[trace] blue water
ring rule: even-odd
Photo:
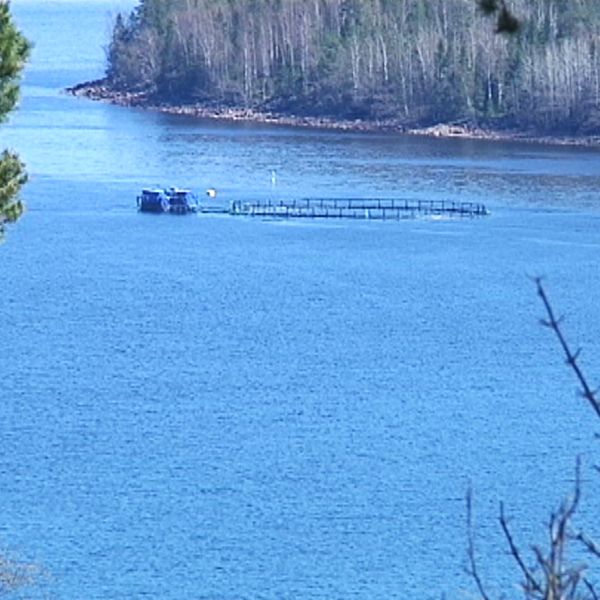
[[[22,107],[0,131],[2,145],[18,148],[32,176],[23,194],[29,210],[0,247],[2,284],[0,505],[3,511],[0,546],[12,555],[40,565],[45,573],[28,597],[83,599],[326,599],[475,597],[475,587],[465,572],[465,491],[474,487],[479,565],[492,593],[516,594],[519,574],[508,559],[497,521],[498,501],[506,501],[521,547],[544,540],[547,515],[571,489],[576,454],[584,455],[584,498],[581,523],[593,523],[598,510],[598,479],[590,471],[598,450],[593,438],[599,424],[583,402],[550,334],[537,323],[543,313],[529,276],[545,275],[550,296],[567,317],[565,328],[573,343],[584,347],[582,362],[593,383],[600,380],[599,312],[600,150],[338,133],[204,122],[77,100],[59,92],[64,86],[101,75],[108,24],[118,5],[107,2],[16,0],[12,5],[22,29],[37,43],[24,83]],[[178,218],[137,214],[134,197],[141,187],[156,183],[218,188],[220,201],[282,195],[397,196],[484,201],[493,213],[483,221],[323,222],[265,221],[223,216]],[[277,171],[277,187],[271,188],[271,170]]]

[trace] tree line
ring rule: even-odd
[[[514,0],[510,6],[521,22],[517,36],[498,35],[489,20],[482,18],[477,0],[142,0],[130,15],[118,15],[107,52],[107,80],[115,90],[142,91],[159,100],[243,107],[308,115],[379,120],[390,119],[409,125],[460,121],[565,133],[592,133],[600,130],[600,4],[595,0]]]

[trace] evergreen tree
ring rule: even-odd
[[[599,135],[600,131],[600,3],[596,0],[144,0],[128,19],[116,21],[107,74],[111,87],[141,92],[154,103],[198,103],[244,107],[277,112],[356,119],[392,119],[405,127],[426,126],[441,122],[461,122],[550,133]]]
[[[15,106],[18,99],[19,89],[19,76],[29,53],[30,47],[27,41],[16,28],[11,17],[9,2],[0,0],[0,122],[5,120],[8,114]],[[6,150],[0,154],[0,237],[3,236],[5,223],[16,221],[23,211],[23,205],[18,196],[18,192],[27,179],[23,164],[15,153]]]

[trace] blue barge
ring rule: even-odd
[[[197,212],[198,208],[198,201],[196,197],[189,189],[177,188],[145,188],[137,198],[137,204],[139,212],[182,214]]]

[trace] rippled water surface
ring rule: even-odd
[[[543,539],[546,515],[570,489],[576,453],[589,468],[598,455],[592,434],[600,429],[581,399],[549,333],[537,324],[543,311],[528,276],[545,275],[554,302],[566,312],[568,337],[585,348],[583,363],[591,378],[600,381],[599,299],[600,152],[590,149],[339,133],[197,121],[76,100],[60,92],[64,86],[101,75],[108,24],[118,5],[100,2],[13,0],[17,20],[37,45],[25,81],[22,107],[0,131],[1,144],[18,148],[32,176],[24,194],[29,210],[1,248],[1,369],[0,544],[12,553],[42,565],[47,575],[38,593],[51,598],[278,599],[471,598],[476,587],[464,573],[466,538],[464,496],[470,484],[475,491],[478,546],[482,571],[492,590],[513,593],[520,576],[508,561],[496,520],[498,500],[506,500],[522,547]],[[219,201],[275,196],[380,196],[484,201],[493,213],[483,220],[378,222],[266,221],[223,216],[159,217],[137,214],[134,197],[141,187],[157,183],[219,189]],[[597,513],[597,476],[585,481],[584,521]]]

